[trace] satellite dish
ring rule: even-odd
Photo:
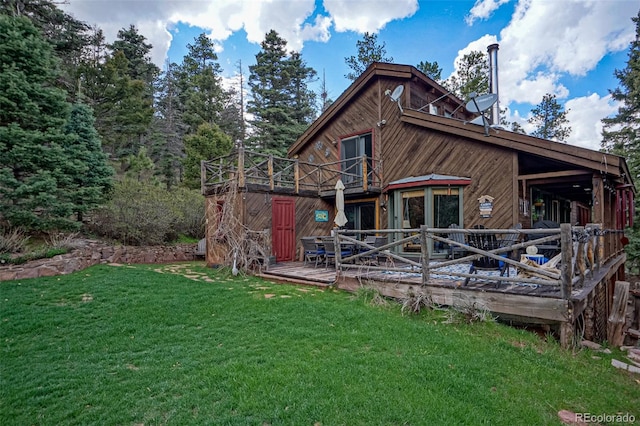
[[[393,91],[390,96],[391,99],[395,102],[397,102],[402,94],[404,90],[404,86],[402,85],[398,85]]]
[[[385,91],[385,94],[389,96],[390,99],[398,104],[398,107],[401,113],[403,113],[403,109],[400,100],[400,98],[404,90],[404,86],[403,85],[399,85],[392,91],[394,92],[390,92],[390,90]]]
[[[473,124],[480,125],[484,125],[484,117],[483,115],[479,115],[479,116],[468,122],[468,123]]]
[[[498,99],[498,95],[494,93],[490,93],[478,96],[474,96],[468,101],[466,105],[466,109],[470,112],[477,113],[481,113],[487,110],[493,106]]]

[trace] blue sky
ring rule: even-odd
[[[179,63],[186,52],[186,45],[203,32],[210,36],[216,45],[224,78],[236,77],[240,60],[246,81],[249,66],[255,64],[255,56],[266,33],[273,28],[288,42],[289,49],[301,52],[308,65],[317,71],[320,78],[325,75],[329,96],[335,100],[351,83],[344,76],[348,71],[344,58],[356,54],[356,43],[365,32],[376,32],[379,43],[385,43],[387,54],[396,63],[415,65],[422,60],[435,61],[443,68],[442,77],[446,78],[456,71],[456,59],[473,50],[486,51],[487,46],[497,42],[500,46],[498,62],[501,108],[507,107],[508,120],[521,122],[527,131],[526,119],[531,110],[546,93],[553,93],[569,112],[568,117],[573,130],[569,143],[593,149],[599,149],[601,127],[600,120],[616,111],[617,106],[607,94],[619,84],[612,72],[626,66],[629,44],[635,36],[635,28],[630,18],[637,16],[640,5],[636,0],[425,0],[156,0],[70,0],[69,4],[61,6],[81,20],[104,29],[108,41],[112,41],[119,29],[134,24],[154,47],[152,54],[154,62],[162,67],[167,58]],[[312,88],[320,91],[319,79]]]

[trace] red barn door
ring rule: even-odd
[[[284,261],[291,261],[295,259],[295,200],[288,198],[280,198],[274,197],[272,200],[272,250],[277,262]]]

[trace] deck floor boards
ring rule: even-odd
[[[265,277],[284,278],[291,282],[298,280],[303,284],[316,283],[321,286],[331,285],[343,278],[354,278],[362,282],[373,280],[380,282],[391,282],[418,285],[422,284],[422,278],[418,273],[400,274],[394,274],[378,271],[368,271],[365,264],[362,268],[355,268],[343,270],[336,276],[336,270],[331,266],[327,268],[319,264],[317,268],[310,264],[305,265],[301,262],[281,262],[269,266],[268,270],[264,271],[261,275]],[[524,295],[538,297],[545,297],[560,298],[560,290],[552,287],[525,284],[503,283],[496,287],[494,282],[484,280],[480,277],[471,279],[467,286],[464,286],[464,279],[431,278],[428,285],[437,287],[462,288],[467,290]]]

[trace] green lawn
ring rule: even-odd
[[[536,425],[559,424],[557,413],[560,409],[597,414],[631,413],[640,420],[640,378],[610,367],[611,355],[563,351],[555,342],[547,343],[532,334],[490,322],[478,324],[446,323],[448,317],[444,311],[424,311],[419,315],[403,315],[399,305],[377,306],[345,292],[276,284],[251,277],[232,277],[227,271],[208,269],[199,263],[175,266],[99,266],[68,276],[0,283],[1,364],[0,377],[0,425],[65,425],[69,424],[128,425],[186,424],[275,425]]]

